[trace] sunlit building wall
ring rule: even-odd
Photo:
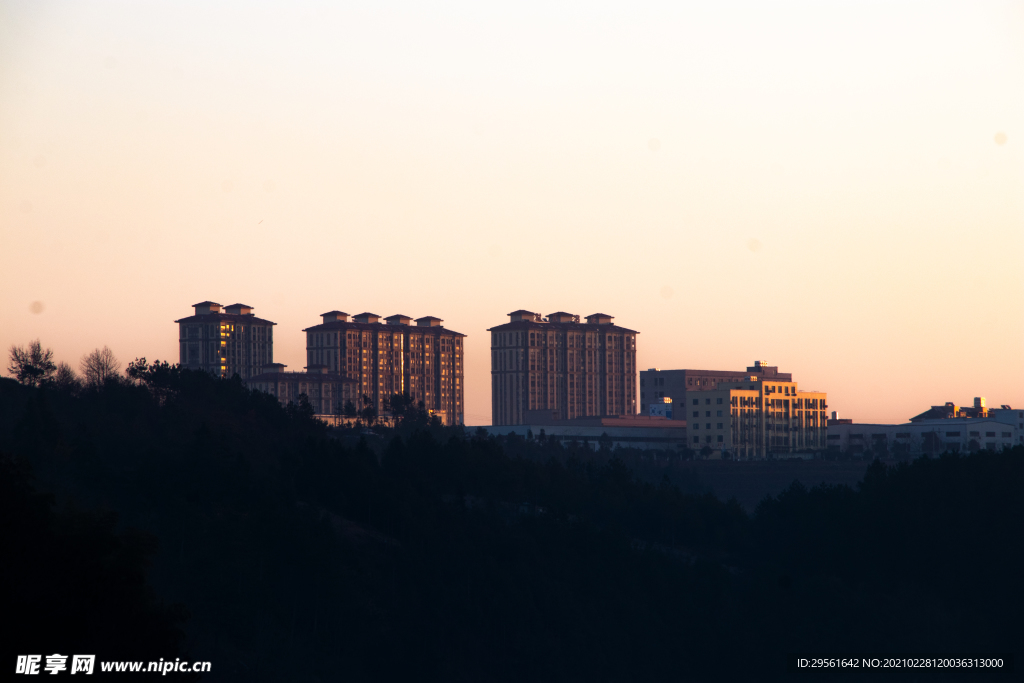
[[[740,459],[756,459],[822,451],[827,445],[827,396],[825,392],[799,391],[796,382],[764,380],[756,376],[749,376],[744,380],[721,381],[714,390],[687,393],[684,409],[673,413],[676,419],[682,414],[687,421],[687,435],[692,449],[699,452],[708,449]]]
[[[787,382],[792,380],[792,374],[779,372],[778,367],[769,365],[764,361],[755,361],[752,366],[747,367],[745,371],[687,369],[665,369],[653,368],[640,372],[640,414],[647,414],[651,404],[663,404],[669,398],[675,406],[672,417],[678,420],[687,420],[686,410],[688,393],[705,391],[717,388],[720,383],[740,381],[755,376],[763,381],[773,380]]]

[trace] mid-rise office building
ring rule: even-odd
[[[552,313],[545,318],[534,312],[519,310],[509,314],[509,323],[491,328],[492,425],[519,425],[528,423],[530,411],[542,411],[563,420],[590,417],[635,416],[636,412],[636,331],[613,324],[611,315],[593,314],[580,323],[580,316],[562,312]]]
[[[303,330],[306,334],[307,365],[324,365],[329,370],[356,381],[355,389],[360,400],[358,407],[363,408],[362,397],[367,396],[380,415],[387,410],[386,400],[396,394],[407,394],[415,404],[422,402],[426,410],[449,425],[464,424],[464,335],[442,327],[443,320],[430,316],[415,319],[401,315],[393,315],[381,321],[380,315],[364,313],[351,317],[342,311],[332,311],[322,315],[322,323]]]
[[[180,363],[182,367],[204,370],[223,377],[231,377],[237,373],[244,380],[260,373],[263,366],[273,362],[273,328],[275,323],[254,316],[252,307],[242,304],[233,304],[222,309],[220,304],[208,301],[193,305],[194,315],[174,321],[179,325]]]
[[[665,399],[671,399],[674,406],[673,418],[679,420],[687,419],[686,408],[689,393],[715,389],[723,382],[744,381],[753,376],[765,381],[792,382],[791,373],[780,373],[777,366],[770,366],[764,361],[755,361],[754,365],[743,371],[702,370],[692,369],[662,370],[657,367],[640,372],[640,414],[648,414],[651,404],[663,404]]]
[[[673,412],[673,418],[679,419],[678,411],[687,422],[687,435],[692,449],[699,452],[707,448],[740,459],[759,459],[769,457],[785,457],[801,453],[816,453],[825,450],[827,441],[826,392],[800,391],[796,382],[762,378],[750,374],[745,380],[719,380],[714,389],[687,392],[686,403]]]

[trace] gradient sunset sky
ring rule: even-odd
[[[900,422],[942,401],[1024,404],[1024,2],[555,2],[15,2],[0,0],[0,348],[38,338],[69,363],[105,343],[121,358],[178,359],[176,324],[197,302],[244,303],[275,323],[275,359],[298,371],[305,363],[303,329],[329,310],[436,317],[466,335],[467,425],[490,423],[489,327],[506,322],[510,310],[602,312],[638,332],[639,367],[739,369],[761,359],[792,373],[802,388],[828,391],[830,408],[858,421]]]

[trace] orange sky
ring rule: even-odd
[[[791,372],[803,388],[828,391],[830,407],[859,421],[898,422],[944,400],[1024,406],[1024,8],[1022,2],[418,3],[0,2],[0,346],[39,339],[70,363],[105,343],[124,361],[140,356],[177,360],[176,320],[202,300],[254,305],[257,314],[277,322],[275,358],[298,370],[304,364],[302,331],[327,310],[439,317],[467,338],[467,424],[490,420],[487,327],[504,322],[510,310],[604,312],[639,332],[640,367],[741,369],[760,358]]]

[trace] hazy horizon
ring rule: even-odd
[[[490,423],[489,327],[505,323],[509,311],[605,313],[638,333],[638,367],[740,370],[760,359],[791,373],[802,389],[826,390],[830,409],[861,422],[900,422],[946,400],[967,406],[975,396],[1024,408],[1024,22],[1020,2],[428,3],[0,2],[0,348],[6,349],[38,338],[74,367],[86,352],[107,344],[124,364],[136,357],[178,361],[177,325],[196,302],[244,303],[275,324],[275,360],[302,369],[305,329],[330,310],[442,317],[445,326],[466,335],[466,424]]]

